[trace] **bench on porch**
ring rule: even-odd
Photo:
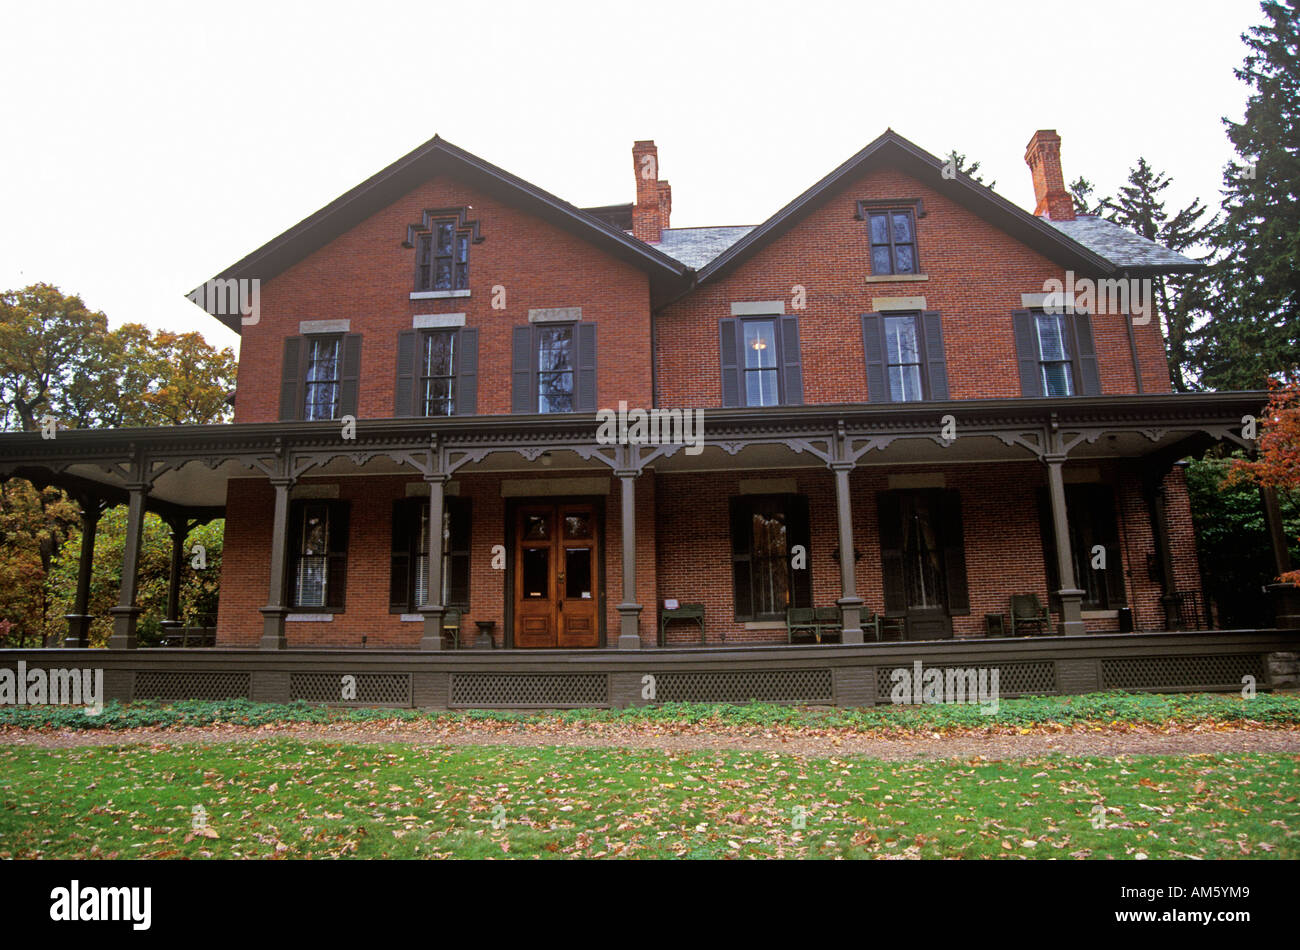
[[[838,607],[822,607],[820,608],[786,608],[787,643],[793,643],[796,635],[803,634],[811,634],[816,642],[820,643],[825,636],[842,637],[842,618]]]

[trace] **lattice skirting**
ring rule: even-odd
[[[540,708],[608,706],[610,702],[607,674],[515,674],[461,673],[451,675],[450,705],[454,707],[535,707]]]
[[[949,670],[959,671],[972,670],[976,671],[998,669],[998,698],[1008,698],[1017,696],[1054,694],[1058,692],[1055,663],[1051,661],[1038,662],[1011,662],[1000,664],[974,664],[922,665],[923,672],[931,669],[938,670],[946,683]],[[891,694],[895,688],[894,669],[906,669],[911,676],[915,668],[909,664],[876,668],[876,685],[877,703],[889,703]]]
[[[135,676],[134,697],[138,699],[177,700],[189,699],[210,700],[237,698],[249,698],[251,687],[251,673],[245,672],[198,671],[138,671]]]
[[[391,673],[295,672],[290,674],[290,700],[343,705],[382,706],[411,706],[411,674]]]
[[[834,701],[831,670],[827,669],[794,669],[785,670],[661,673],[655,673],[655,702],[736,702],[760,701],[778,703],[830,704]]]
[[[1101,664],[1103,689],[1167,689],[1241,686],[1243,677],[1252,676],[1256,685],[1263,686],[1266,682],[1264,665],[1259,654],[1222,654],[1198,656],[1162,656],[1102,659]]]

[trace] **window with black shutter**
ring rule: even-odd
[[[949,399],[941,316],[937,311],[865,313],[863,319],[863,339],[867,365],[868,400],[872,402],[902,402]]]
[[[428,521],[429,504],[427,499],[411,498],[398,501],[393,505],[392,542],[390,577],[390,612],[411,614],[429,603],[427,595]],[[469,609],[469,590],[471,505],[469,500],[451,496],[444,500],[442,605]]]
[[[1101,391],[1097,356],[1094,343],[1090,315],[1081,311],[1067,312],[1018,311],[1013,314],[1013,326],[1023,397],[1059,397],[1099,395]]]
[[[591,412],[596,410],[596,324],[579,321],[570,323],[542,323],[516,327],[513,332],[512,351],[512,413],[533,413]]]
[[[394,394],[394,415],[398,417],[410,416],[427,417],[477,414],[477,328],[461,327],[405,331],[399,334],[397,352],[397,378]]]
[[[299,500],[292,503],[290,515],[292,607],[306,610],[343,611],[345,604],[345,597],[349,524],[349,506],[345,501]]]
[[[361,334],[328,334],[289,337],[284,340],[279,418],[283,421],[297,420],[314,421],[337,419],[347,415],[356,415],[359,396]]]
[[[1065,488],[1071,552],[1075,576],[1074,587],[1085,592],[1082,603],[1083,609],[1100,610],[1115,609],[1126,604],[1126,597],[1114,495],[1110,486],[1099,484],[1068,484]],[[1057,592],[1061,589],[1054,528],[1047,489],[1041,487],[1038,492],[1039,520],[1049,593],[1055,610],[1060,610]]]
[[[783,620],[787,607],[811,607],[811,557],[809,553],[809,522],[807,497],[800,494],[736,496],[730,502],[735,620]],[[795,547],[803,549],[795,567]]]
[[[798,319],[793,316],[772,315],[740,318],[727,318],[720,321],[720,361],[724,407],[757,407],[803,404],[803,385]]]

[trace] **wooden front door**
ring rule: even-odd
[[[583,503],[521,505],[516,511],[514,567],[514,642],[517,647],[593,648],[599,646],[599,556],[594,505]]]

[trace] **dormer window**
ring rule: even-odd
[[[416,291],[448,291],[468,289],[468,256],[471,234],[470,230],[458,230],[454,219],[445,219],[432,222],[431,230],[417,237],[416,270]]]

